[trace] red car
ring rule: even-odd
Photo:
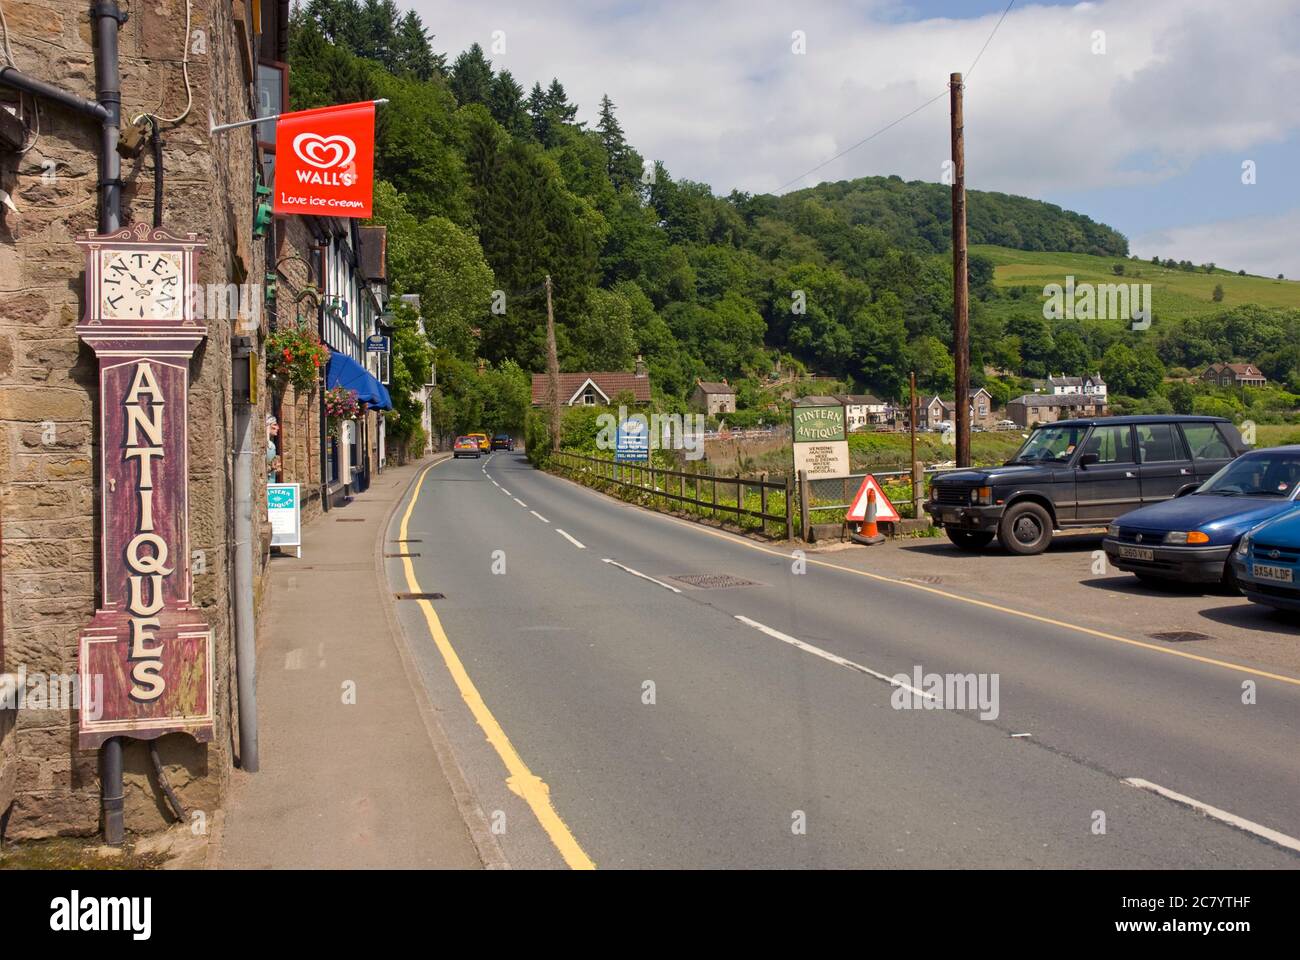
[[[459,458],[462,456],[471,456],[477,459],[481,454],[479,442],[475,438],[466,436],[456,438],[453,448],[453,458]]]

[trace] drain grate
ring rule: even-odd
[[[443,593],[437,592],[398,592],[394,594],[395,599],[402,600],[436,600],[445,598]]]
[[[392,543],[419,543],[424,542],[420,539],[416,538],[412,538],[408,539],[398,539],[390,541],[388,542]]]
[[[336,522],[364,522],[366,518],[336,518]]]
[[[1212,636],[1192,631],[1170,631],[1147,634],[1149,638],[1172,643],[1177,643],[1210,640],[1214,640]]]
[[[419,557],[422,555],[417,552],[398,552],[396,553],[384,553],[385,558],[396,558]]]
[[[698,574],[673,576],[672,579],[693,587],[704,589],[716,589],[757,585],[755,582],[725,574]]]

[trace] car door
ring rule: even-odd
[[[1144,505],[1172,498],[1184,487],[1197,482],[1193,462],[1184,447],[1182,437],[1172,422],[1136,424],[1134,428],[1138,452],[1141,501]]]
[[[1214,421],[1200,423],[1183,423],[1179,425],[1191,455],[1193,464],[1193,471],[1198,481],[1205,481],[1235,457],[1234,451]]]
[[[1132,427],[1128,425],[1107,424],[1094,426],[1080,451],[1080,458],[1095,453],[1098,462],[1075,466],[1078,520],[1105,523],[1141,504],[1141,493]]]

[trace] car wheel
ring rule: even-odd
[[[1221,585],[1224,590],[1233,595],[1241,595],[1242,593],[1238,579],[1235,571],[1230,560],[1225,563],[1225,568],[1221,580]]]
[[[982,549],[990,543],[994,536],[993,532],[964,530],[954,527],[945,527],[945,532],[952,543],[962,550],[975,551]]]
[[[1011,553],[1019,555],[1035,555],[1045,551],[1052,540],[1053,526],[1049,513],[1039,504],[1031,502],[1022,502],[1012,506],[1006,510],[999,524],[998,537],[1003,547]]]

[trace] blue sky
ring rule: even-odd
[[[1128,235],[1134,251],[1300,279],[1300,192],[1288,173],[1300,168],[1299,20],[1292,0],[1102,0],[1093,3],[1015,2],[969,79],[966,96],[968,186],[1043,198],[1108,223]],[[628,2],[508,0],[468,7],[462,0],[408,0],[451,56],[477,40],[497,67],[508,67],[523,84],[559,77],[589,123],[603,92],[613,98],[628,137],[645,156],[664,162],[673,176],[707,182],[718,192],[775,190],[945,90],[948,72],[967,70],[1006,7],[1006,0],[849,0],[796,3],[754,0]],[[941,100],[790,188],[871,174],[939,181],[948,149],[946,102]],[[1254,163],[1256,183],[1242,184],[1242,163]]]

